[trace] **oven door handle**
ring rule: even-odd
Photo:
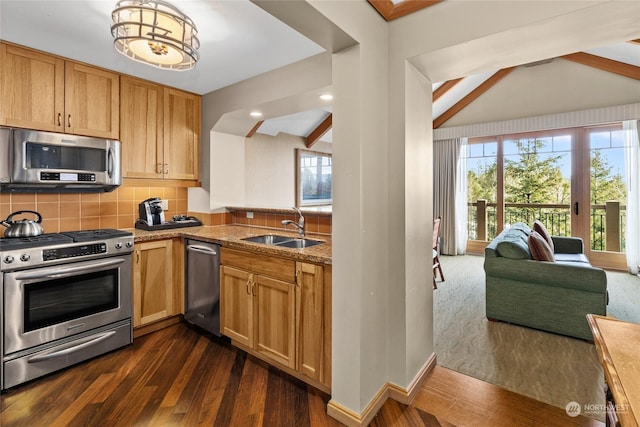
[[[35,363],[45,361],[64,356],[68,355],[86,348],[97,344],[116,334],[116,331],[109,331],[100,334],[88,337],[90,339],[77,345],[71,346],[58,351],[54,351],[50,353],[38,355],[32,357],[28,359],[28,363]]]
[[[16,280],[27,280],[49,278],[57,278],[84,271],[90,271],[101,268],[118,265],[124,263],[126,259],[120,258],[94,262],[89,265],[66,267],[60,267],[48,269],[44,271],[41,270],[22,274],[16,276]]]

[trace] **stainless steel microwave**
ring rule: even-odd
[[[113,140],[15,128],[0,128],[0,191],[27,192],[109,192],[121,185],[120,148],[120,141]]]

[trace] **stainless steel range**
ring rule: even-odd
[[[113,228],[54,234],[44,234],[33,237],[0,239],[0,315],[2,368],[0,372],[0,391],[126,345],[132,343],[132,268],[133,234]]]

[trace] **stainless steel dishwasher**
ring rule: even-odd
[[[185,274],[186,278],[185,295],[185,320],[213,334],[220,336],[220,281],[219,277],[220,261],[220,247],[215,244],[187,239],[185,246]]]

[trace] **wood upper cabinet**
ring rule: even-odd
[[[199,175],[199,155],[201,112],[201,100],[199,96],[128,76],[121,76],[121,98],[120,106],[121,124],[120,133],[122,145],[122,173],[124,177],[133,178],[173,179],[196,180]]]
[[[38,52],[0,43],[0,125],[36,129],[47,131],[62,132],[62,116],[57,117],[64,112],[64,59]]]
[[[156,84],[143,80],[127,76],[121,76],[121,94],[120,107],[121,111],[120,130],[122,149],[122,176],[132,178],[157,178],[162,176],[163,150],[163,118],[164,88]]]
[[[55,56],[29,49],[2,43],[0,47],[0,125],[115,139],[119,139],[119,74],[66,60]]]
[[[199,157],[201,114],[201,97],[196,95],[170,88],[165,88],[164,95],[164,166],[163,171],[166,178],[175,179],[199,179]]]
[[[113,139],[119,139],[119,98],[120,90],[119,75],[108,71],[66,60],[65,67],[65,109],[64,132]]]
[[[288,368],[293,372],[301,374],[300,378],[308,378],[312,384],[330,387],[330,342],[331,338],[330,281],[323,266],[226,248],[221,249],[221,316],[222,333],[262,358]]]
[[[133,273],[134,327],[144,326],[150,323],[170,317],[181,312],[180,306],[183,300],[181,294],[183,287],[178,285],[181,283],[180,276],[181,268],[176,272],[174,267],[177,263],[181,263],[179,238],[175,243],[179,246],[175,247],[172,239],[157,241],[139,243],[135,244]]]

